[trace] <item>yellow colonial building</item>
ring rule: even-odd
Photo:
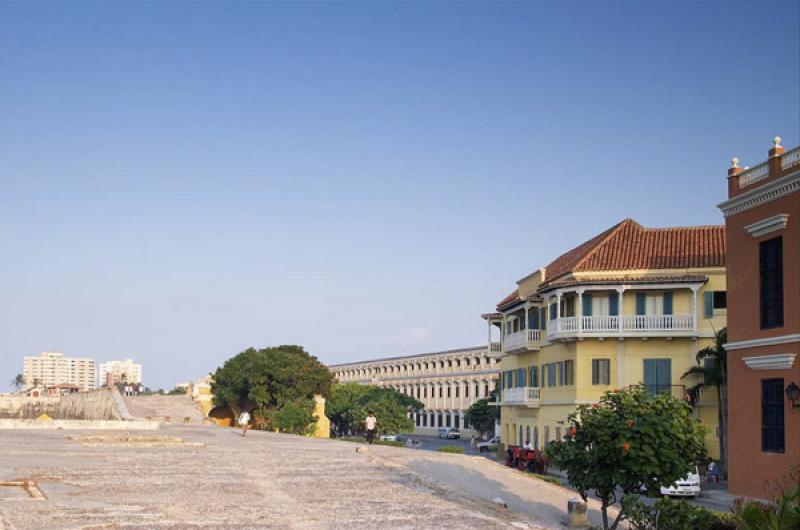
[[[651,392],[669,392],[681,397],[694,382],[681,377],[695,364],[698,350],[714,344],[715,332],[726,327],[725,240],[722,226],[667,228],[645,228],[628,218],[516,282],[518,288],[498,304],[497,312],[483,315],[489,326],[489,351],[501,359],[500,399],[502,444],[521,445],[527,440],[538,449],[564,435],[568,416],[580,404],[596,403],[605,391],[644,383]],[[716,393],[706,390],[694,412],[709,428],[707,446],[712,457],[719,458]]]

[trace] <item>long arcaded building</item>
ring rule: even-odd
[[[495,388],[499,373],[498,359],[490,356],[485,346],[387,358],[335,365],[329,367],[341,383],[356,383],[389,387],[407,395],[415,397],[424,404],[424,408],[414,415],[416,430],[422,432],[430,432],[440,427],[468,428],[464,420],[465,411],[477,400],[488,397]]]

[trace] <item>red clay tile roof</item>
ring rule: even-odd
[[[520,301],[519,290],[515,288],[515,290],[497,304],[498,311],[502,307],[506,306],[513,303]]]
[[[571,272],[638,269],[661,269],[724,266],[726,250],[724,232],[722,225],[690,227],[662,228],[646,228],[631,219],[626,219],[577,247],[560,256],[545,268],[546,281],[541,286],[545,286],[552,283],[560,277]]]

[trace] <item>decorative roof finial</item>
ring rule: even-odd
[[[773,143],[775,148],[781,147],[781,145],[780,145],[782,140],[780,136],[775,136],[773,139]]]
[[[738,168],[739,166],[739,160],[737,157],[733,157],[731,160],[731,168]]]

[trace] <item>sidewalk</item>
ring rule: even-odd
[[[727,481],[722,481],[715,484],[706,482],[704,477],[701,483],[701,493],[696,499],[686,499],[689,503],[703,507],[712,510],[726,512],[730,512],[737,497],[729,494]],[[566,473],[559,469],[553,468],[549,468],[547,474],[559,479],[564,487],[571,488],[568,478]]]

